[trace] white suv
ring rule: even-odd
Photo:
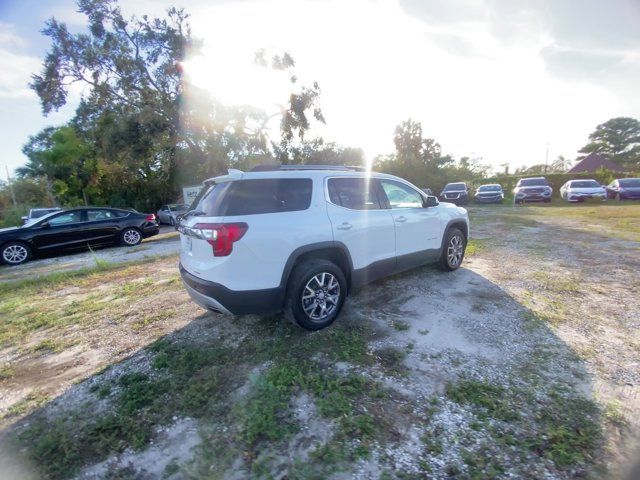
[[[440,203],[407,181],[391,175],[368,172],[346,167],[302,166],[283,166],[249,172],[230,170],[228,174],[207,181],[192,210],[183,216],[178,227],[181,239],[180,270],[185,287],[195,302],[211,310],[238,315],[274,313],[284,309],[286,316],[303,328],[317,330],[330,325],[338,315],[349,291],[377,279],[427,263],[439,262],[444,270],[456,270],[462,262],[469,233],[468,211],[449,203]]]

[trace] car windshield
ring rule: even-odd
[[[466,185],[463,183],[449,183],[451,184],[447,184],[444,188],[444,191],[459,191],[466,190]]]
[[[548,186],[548,183],[546,179],[542,178],[532,178],[528,179],[521,179],[519,183],[519,186]]]
[[[619,182],[620,186],[625,187],[640,187],[640,178],[629,178],[627,179],[620,179]]]
[[[481,185],[478,189],[479,192],[489,192],[500,191],[501,189],[502,188],[498,185],[483,185],[482,187]]]
[[[579,181],[574,181],[570,183],[571,188],[593,188],[600,187],[600,184],[594,180],[583,180]]]

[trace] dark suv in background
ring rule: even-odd
[[[467,204],[469,200],[469,188],[466,183],[462,182],[456,182],[454,183],[448,183],[444,188],[440,194],[440,198],[442,201],[449,202],[459,205]]]
[[[534,202],[541,202],[550,203],[553,190],[551,184],[543,177],[520,178],[513,191],[515,203]]]

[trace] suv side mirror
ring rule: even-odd
[[[427,196],[424,202],[424,206],[426,207],[430,207],[437,206],[439,203],[436,196]]]

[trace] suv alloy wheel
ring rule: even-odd
[[[456,228],[450,228],[446,233],[444,247],[442,251],[440,263],[444,270],[448,271],[452,271],[459,268],[463,260],[466,246],[465,238],[462,232]]]
[[[322,259],[312,259],[303,262],[295,268],[290,279],[285,308],[285,316],[294,323],[308,330],[319,330],[331,324],[337,317],[343,305],[346,295],[347,288],[345,276],[341,269],[332,262]]]

